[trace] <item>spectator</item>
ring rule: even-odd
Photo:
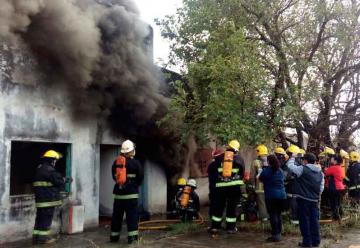
[[[319,247],[320,243],[319,207],[320,196],[324,188],[324,176],[320,168],[315,164],[316,160],[316,156],[311,153],[304,154],[304,166],[295,166],[295,158],[298,154],[292,154],[292,156],[287,163],[289,170],[295,174],[294,185],[294,194],[297,200],[298,206],[300,230],[302,235],[303,240],[299,244],[300,247]]]
[[[325,176],[328,177],[329,193],[329,197],[330,205],[332,212],[332,216],[334,220],[342,221],[341,220],[341,213],[342,215],[341,206],[342,196],[345,189],[345,187],[343,183],[344,177],[342,166],[343,160],[341,156],[340,155],[336,155],[330,158],[330,165],[331,166],[326,169],[325,170]]]
[[[284,207],[286,199],[286,195],[284,183],[284,174],[280,166],[280,162],[275,155],[270,155],[267,157],[268,165],[270,166],[264,166],[264,167],[258,179],[263,182],[264,186],[265,200],[267,211],[270,217],[271,228],[271,232],[272,236],[267,239],[268,242],[278,242],[281,240],[282,222],[281,213]]]

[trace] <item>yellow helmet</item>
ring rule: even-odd
[[[325,151],[324,149],[325,154],[330,155],[335,155],[335,153],[334,149],[327,147],[325,147]]]
[[[350,158],[349,155],[345,150],[341,149],[340,152],[340,156],[344,159],[349,159]]]
[[[299,153],[300,157],[304,157],[305,153],[306,153],[304,149],[299,149]]]
[[[281,147],[276,147],[274,152],[277,154],[279,154],[286,155],[286,154],[285,150]]]
[[[184,178],[179,178],[177,181],[177,185],[180,186],[185,186],[186,184],[186,179]]]
[[[42,157],[47,158],[52,158],[58,160],[61,158],[62,158],[62,154],[53,150],[50,150],[46,151]]]
[[[300,148],[297,146],[292,144],[288,147],[287,152],[288,152],[296,154],[299,154],[300,152]]]
[[[320,157],[325,157],[326,155],[324,151],[322,152],[317,156]]]
[[[240,149],[240,143],[236,140],[231,140],[228,145],[228,146],[236,151],[239,151]]]
[[[350,153],[350,161],[352,161],[359,162],[360,160],[360,156],[358,152],[354,151],[353,151],[351,152]]]
[[[259,145],[258,147],[257,145],[256,152],[258,156],[267,156],[268,154],[268,150],[266,146],[264,145]]]

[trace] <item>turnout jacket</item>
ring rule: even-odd
[[[239,187],[239,185],[243,185],[244,169],[245,168],[243,159],[237,154],[234,155],[233,162],[232,173],[231,178],[225,181],[222,177],[222,173],[224,157],[224,154],[217,156],[210,166],[209,165],[208,171],[209,183],[210,183],[209,187],[213,189],[216,188],[220,188],[224,187],[235,186]]]
[[[57,206],[62,204],[60,195],[60,191],[62,190],[65,184],[65,180],[60,173],[55,170],[55,169],[49,162],[45,161],[38,166],[36,170],[34,179],[33,184],[35,195],[35,200],[37,209],[38,208],[48,207],[52,207]]]
[[[349,190],[360,190],[360,163],[358,162],[354,163],[349,165],[346,175],[347,179],[346,183],[348,187]]]
[[[138,188],[141,184],[144,178],[143,171],[142,167],[139,161],[133,158],[126,158],[126,175],[127,173],[126,181],[124,185],[115,184],[113,189],[113,193],[114,199],[122,200],[129,199],[135,199],[139,198],[139,190]],[[117,166],[116,164],[116,160],[115,160],[112,166],[112,176],[114,181],[116,182],[116,170]]]

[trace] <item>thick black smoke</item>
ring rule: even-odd
[[[67,83],[70,87],[71,92],[77,92],[74,100],[84,98],[89,102],[96,103],[98,108],[87,108],[95,111],[108,111],[114,108],[119,108],[130,114],[138,123],[143,124],[152,118],[159,110],[165,106],[165,99],[161,93],[160,79],[152,62],[151,51],[151,45],[146,43],[151,39],[151,27],[139,19],[139,14],[135,5],[130,1],[104,1],[100,4],[93,1],[82,1],[60,0],[55,1],[37,0],[0,0],[0,36],[24,42],[34,51],[43,58],[39,62],[51,66],[60,83]],[[75,107],[81,106],[76,101]]]
[[[166,111],[167,99],[163,94],[164,89],[161,83],[158,71],[152,63],[152,30],[149,25],[140,20],[139,12],[131,0],[4,0],[0,0],[0,37],[11,41],[24,43],[33,51],[42,67],[51,78],[51,83],[66,85],[71,99],[74,112],[79,119],[88,114],[105,117],[109,120],[115,132],[150,146],[158,146],[150,154],[157,154],[164,149],[159,144],[170,148],[174,141],[174,137],[164,135],[155,123]],[[169,156],[169,149],[165,149]]]

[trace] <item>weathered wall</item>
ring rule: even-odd
[[[26,50],[10,47],[2,43],[0,50],[0,182],[0,243],[30,236],[33,228],[35,209],[33,196],[10,196],[10,162],[11,140],[19,140],[72,143],[72,176],[74,180],[72,185],[70,201],[76,204],[85,204],[85,226],[90,227],[98,224],[99,203],[99,175],[100,171],[99,145],[102,141],[98,133],[98,124],[96,118],[89,118],[80,122],[72,120],[68,98],[62,88],[39,83],[42,79],[41,74],[37,72],[36,63]],[[119,144],[120,140],[107,138],[107,143]]]
[[[144,181],[142,189],[143,198],[143,202],[142,202],[144,209],[152,214],[161,213],[166,213],[167,189],[167,181],[166,176],[163,170],[157,165],[148,161],[144,165]]]

